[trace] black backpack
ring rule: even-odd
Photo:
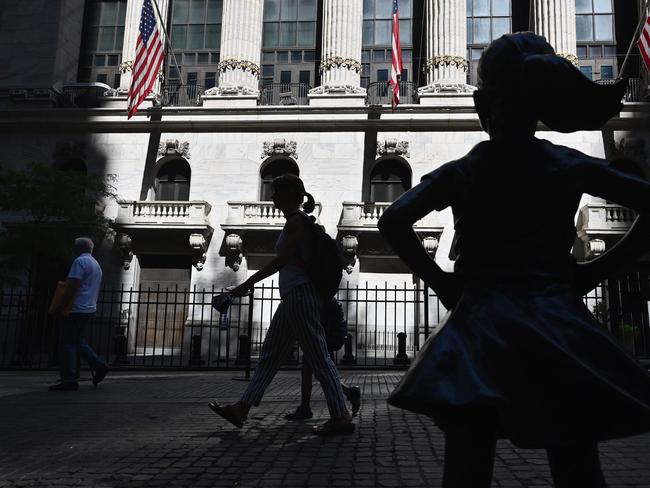
[[[312,252],[311,258],[306,264],[307,273],[311,281],[323,299],[328,300],[336,294],[342,278],[342,263],[337,242],[327,234],[323,226],[316,224],[314,217],[308,216],[300,211],[295,213],[302,216],[309,234],[309,241]]]

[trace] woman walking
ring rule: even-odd
[[[274,315],[263,344],[260,359],[250,384],[239,401],[234,404],[222,406],[215,402],[209,404],[211,409],[238,427],[242,427],[252,406],[258,406],[266,389],[275,375],[293,343],[297,340],[316,377],[321,384],[331,418],[325,424],[315,427],[313,433],[317,435],[335,435],[352,433],[354,429],[351,416],[347,410],[337,369],[328,353],[324,330],[320,323],[320,315],[323,299],[318,293],[307,272],[306,264],[313,258],[310,242],[310,217],[300,210],[301,205],[305,212],[311,213],[316,205],[312,195],[306,192],[302,180],[295,175],[287,174],[274,179],[272,184],[274,205],[282,212],[287,220],[276,244],[276,255],[270,262],[231,292],[234,296],[243,296],[258,282],[278,272],[281,302]]]
[[[539,120],[551,129],[567,132],[597,129],[618,112],[626,83],[600,87],[586,78],[568,61],[556,55],[545,39],[530,32],[499,37],[483,54],[478,68],[479,82],[474,98],[481,124],[491,139],[474,147],[467,156],[439,167],[387,209],[379,223],[380,231],[410,268],[435,290],[451,314],[436,336],[431,336],[388,401],[396,406],[431,416],[446,434],[443,486],[447,488],[490,488],[497,438],[507,438],[520,448],[545,448],[556,488],[601,488],[605,486],[598,455],[597,442],[650,431],[650,375],[598,323],[583,304],[581,296],[615,268],[647,244],[650,183],[610,167],[607,162],[533,137]],[[584,265],[577,265],[569,252],[576,238],[574,219],[583,192],[638,210],[642,218],[622,242],[602,257]],[[445,273],[428,257],[411,226],[431,211],[452,207],[457,237],[455,273]]]

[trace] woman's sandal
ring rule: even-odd
[[[241,417],[235,410],[231,405],[227,405],[223,406],[219,404],[215,401],[208,403],[209,408],[236,427],[242,428],[246,419],[242,419]]]
[[[314,435],[321,436],[331,436],[352,434],[355,429],[355,425],[351,421],[345,422],[338,421],[331,419],[321,425],[314,426],[312,432]]]

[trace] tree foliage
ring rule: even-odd
[[[52,282],[64,278],[72,256],[73,239],[80,236],[89,236],[99,245],[109,228],[103,212],[106,199],[115,198],[114,189],[108,179],[74,170],[64,170],[37,163],[32,163],[17,169],[0,163],[0,261],[0,285],[17,284],[19,276],[27,276],[30,287],[52,286]]]

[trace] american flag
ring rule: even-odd
[[[394,110],[399,103],[399,83],[403,67],[400,39],[399,22],[399,9],[398,0],[393,0],[392,21],[392,62],[390,82],[392,93],[392,109]]]
[[[131,118],[147,95],[151,92],[165,54],[163,45],[157,29],[156,22],[151,0],[143,0],[143,4],[139,27],[139,34],[137,39],[135,59],[132,70],[132,79],[128,94],[128,118]]]
[[[646,21],[643,29],[642,29],[638,43],[639,50],[645,62],[647,68],[650,70],[650,15]]]

